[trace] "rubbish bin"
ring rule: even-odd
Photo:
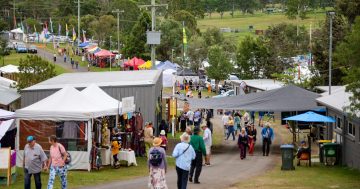
[[[323,145],[324,159],[324,164],[327,165],[335,165],[339,164],[340,154],[340,145],[336,143],[326,143]]]
[[[293,155],[294,149],[294,145],[289,144],[285,144],[280,146],[282,157],[282,163],[281,170],[294,170],[295,168],[293,164],[294,154]]]

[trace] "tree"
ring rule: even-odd
[[[205,8],[205,11],[209,16],[211,18],[212,13],[216,11],[217,4],[217,0],[205,0],[204,4]]]
[[[287,0],[286,4],[287,8],[286,14],[289,18],[290,19],[297,19],[299,16],[301,19],[305,19],[310,7],[311,1],[312,0]]]
[[[161,22],[159,28],[161,32],[162,30],[161,39],[161,44],[157,46],[156,50],[157,52],[157,59],[162,60],[171,60],[172,51],[174,48],[174,52],[179,52],[181,51],[183,35],[182,37],[182,25],[178,22],[174,20],[170,19],[166,19]]]
[[[350,106],[348,107],[351,112],[355,114],[356,112],[360,112],[360,79],[359,81],[360,75],[360,45],[359,47],[360,41],[360,17],[356,17],[352,30],[339,45],[336,49],[335,56],[339,63],[344,66],[343,71],[347,74],[344,78],[344,80],[347,85],[346,90],[352,93],[352,97],[350,98],[351,102]]]
[[[4,56],[9,54],[9,51],[6,49],[8,41],[0,37],[0,60],[2,57],[2,64],[4,67]]]
[[[360,1],[356,0],[337,0],[336,3],[336,10],[341,14],[345,16],[349,22],[350,26],[355,22],[355,18],[360,15]]]
[[[29,55],[24,59],[20,59],[19,66],[18,81],[16,87],[18,91],[25,88],[41,82],[50,78],[54,77],[56,74],[55,70],[55,66],[38,56],[34,55]]]
[[[243,14],[244,14],[248,13],[253,14],[254,11],[261,6],[259,2],[256,0],[236,0],[238,1],[238,5]]]
[[[205,45],[204,39],[199,35],[194,35],[189,42],[188,52],[188,56],[190,60],[190,68],[196,73],[198,73],[200,66],[201,68],[201,63],[207,58],[208,52],[208,47],[206,46]]]
[[[146,38],[146,31],[150,29],[151,25],[151,21],[150,16],[147,12],[143,11],[142,10],[139,17],[137,22],[132,29],[131,33],[128,35],[125,41],[125,45],[123,48],[123,52],[126,58],[127,57],[131,57],[136,56],[145,59],[150,59],[149,47],[146,43],[147,39]]]
[[[134,1],[130,0],[116,0],[111,3],[111,9],[108,11],[112,11],[116,9],[122,10],[126,11],[124,13],[120,13],[120,30],[124,33],[129,34],[136,23],[138,19],[140,10],[138,6]],[[114,16],[117,16],[117,14],[113,12]],[[125,6],[127,8],[124,10]]]
[[[99,46],[105,45],[104,44],[105,38],[113,34],[116,30],[116,19],[111,15],[104,15],[99,18],[99,19],[94,21],[90,23],[90,28],[93,33],[94,31],[94,37],[99,40]]]
[[[217,0],[216,5],[216,10],[220,15],[222,20],[224,12],[229,10],[229,8],[228,4],[224,2],[221,0]]]
[[[204,3],[201,1],[203,0],[172,0],[168,2],[169,6],[168,13],[170,15],[172,15],[176,12],[182,10],[188,11],[189,12],[196,17],[201,18],[205,17],[204,16]]]
[[[269,54],[268,50],[264,45],[260,39],[256,39],[252,37],[248,36],[245,37],[245,38],[240,44],[237,51],[237,56],[236,63],[238,67],[237,71],[237,75],[242,79],[255,79],[262,78],[265,71],[265,66],[269,63],[268,60]]]
[[[217,92],[218,90],[218,85],[219,81],[228,78],[229,73],[230,74],[233,67],[225,53],[224,54],[223,48],[217,45],[215,45],[211,47],[210,48],[208,53],[209,63],[210,66],[206,68],[206,70],[207,74],[210,78],[215,79],[216,87]]]
[[[218,28],[212,27],[213,28],[208,28],[202,35],[202,36],[204,40],[205,46],[209,47],[215,45],[219,45],[224,41],[224,37],[223,35]]]
[[[28,26],[31,30],[31,31],[35,32],[34,29],[34,27],[36,27],[36,31],[38,32],[41,31],[41,24],[36,19],[30,18],[26,18],[28,19],[24,20],[24,24]]]
[[[10,28],[7,22],[1,18],[0,19],[0,31],[9,30]]]
[[[172,14],[173,19],[182,23],[183,21],[185,25],[188,29],[189,29],[191,33],[186,32],[188,36],[193,34],[198,33],[197,30],[197,22],[194,16],[189,12],[185,10],[181,10],[174,12],[173,16]]]

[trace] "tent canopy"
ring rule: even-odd
[[[188,99],[191,108],[219,109],[229,109],[255,111],[271,111],[275,112],[290,111],[304,111],[313,109],[318,108],[317,104],[315,100],[320,95],[293,85],[289,85],[284,87],[267,91],[242,95],[227,97],[218,98],[200,99]]]
[[[2,67],[0,67],[0,72],[7,73],[19,73],[19,71],[18,66],[17,66],[10,64]]]
[[[177,71],[173,69],[167,69],[163,71],[163,87],[172,87],[174,83],[173,80],[173,73],[174,73]]]
[[[105,107],[109,110],[109,115],[117,115],[119,111],[119,108],[121,108],[121,102],[120,102],[109,95],[96,85],[94,84],[92,84],[88,86],[88,87],[81,91],[82,94],[86,96],[93,102],[95,102],[95,103]]]
[[[4,121],[0,121],[0,141],[3,138],[8,130],[12,130],[11,126],[15,125],[14,124],[15,119],[14,121],[14,119],[9,119],[11,120]]]
[[[13,112],[8,111],[1,109],[0,110],[0,120],[14,119],[13,118],[15,117],[15,113]]]
[[[17,28],[10,31],[12,33],[18,33],[23,34],[24,33],[21,28]]]
[[[139,69],[138,67],[143,64],[145,63],[145,61],[136,57],[135,57],[130,60],[124,63],[124,67],[130,67],[130,66],[134,67],[134,70],[138,70]]]
[[[82,48],[87,46],[91,43],[87,42],[84,42],[78,45],[80,46],[78,47]]]
[[[187,68],[183,68],[185,69],[179,70],[176,72],[176,75],[181,76],[198,76],[198,74],[194,73],[194,72]]]
[[[283,119],[284,120],[298,121],[307,122],[327,122],[334,123],[335,121],[332,117],[326,116],[321,115],[310,111],[305,113],[293,116]]]
[[[101,57],[107,57],[114,56],[116,55],[110,52],[111,51],[106,50],[102,49],[104,50],[101,50],[93,55],[96,55],[94,56]]]
[[[24,108],[20,109],[16,111],[16,117],[27,120],[74,120],[85,121],[94,118],[109,115],[109,110],[105,107],[95,102],[83,94],[73,87],[67,86],[62,89],[38,102]]]
[[[170,69],[176,70],[181,67],[177,64],[175,64],[167,60],[168,61],[162,62],[158,65],[155,67],[159,70],[163,70]]]
[[[137,67],[140,69],[151,69],[152,68],[152,64],[150,60],[148,61],[147,61],[143,64]]]

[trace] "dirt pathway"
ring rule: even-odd
[[[244,160],[240,160],[239,153],[236,143],[236,141],[223,141],[223,144],[212,157],[212,167],[203,167],[200,179],[201,184],[188,183],[188,189],[217,189],[230,187],[242,180],[248,179],[254,176],[262,174],[266,171],[271,169],[275,166],[279,153],[279,145],[272,145],[273,149],[270,156],[266,157],[262,156],[261,147],[260,142],[257,142],[254,156],[249,156]],[[119,188],[124,189],[132,189],[136,188],[138,189],[147,188],[148,176],[126,181],[109,183],[91,187],[83,187],[89,189],[115,189]],[[167,182],[169,189],[176,189],[177,176],[175,170],[170,170],[166,176]],[[219,124],[220,122],[218,115],[214,120],[215,132],[222,132],[221,128]],[[261,128],[258,128],[258,132],[260,133]],[[278,142],[274,143],[278,144]]]

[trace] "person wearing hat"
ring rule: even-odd
[[[154,138],[152,145],[154,147],[150,148],[148,156],[149,156],[148,162],[149,174],[149,182],[148,184],[149,188],[154,189],[165,189],[169,188],[167,187],[165,175],[167,171],[167,167],[166,154],[164,149],[159,146],[162,144],[162,139],[158,137]]]
[[[27,143],[24,148],[23,166],[24,168],[24,188],[26,189],[30,189],[31,187],[31,177],[33,174],[35,183],[36,189],[41,189],[42,185],[41,180],[41,172],[44,167],[46,171],[47,167],[46,163],[48,158],[47,157],[42,147],[37,143],[36,144],[35,137],[33,136],[28,136],[27,139]]]
[[[161,130],[160,132],[160,136],[159,136],[161,139],[162,141],[161,146],[165,151],[167,149],[167,145],[168,141],[167,139],[165,130]]]
[[[270,123],[268,122],[266,122],[264,127],[261,132],[263,142],[262,146],[263,156],[269,156],[270,146],[274,138],[274,134],[273,130],[270,126]]]
[[[194,160],[196,156],[195,152],[193,148],[189,143],[190,141],[190,137],[187,133],[183,133],[180,137],[181,143],[178,143],[175,147],[173,151],[172,156],[176,159],[176,163],[177,181],[177,185],[178,189],[186,189],[187,187],[188,178],[192,160]]]
[[[207,125],[203,125],[202,127],[203,131],[203,138],[205,145],[206,152],[205,161],[205,166],[210,166],[210,157],[211,153],[212,139],[212,133],[210,129],[209,129]]]
[[[153,140],[154,139],[153,130],[152,123],[150,122],[146,124],[144,131],[144,139],[146,152],[147,156],[149,154],[149,150],[152,146]]]
[[[200,173],[201,175],[202,166],[203,156],[206,156],[206,151],[204,141],[202,137],[200,136],[199,135],[200,129],[197,127],[194,128],[194,133],[191,137],[190,142],[191,146],[194,148],[196,155],[195,159],[191,162],[191,165],[189,177],[189,181],[191,182],[193,181],[194,171],[195,171],[194,183],[196,184],[200,184],[199,179]]]

